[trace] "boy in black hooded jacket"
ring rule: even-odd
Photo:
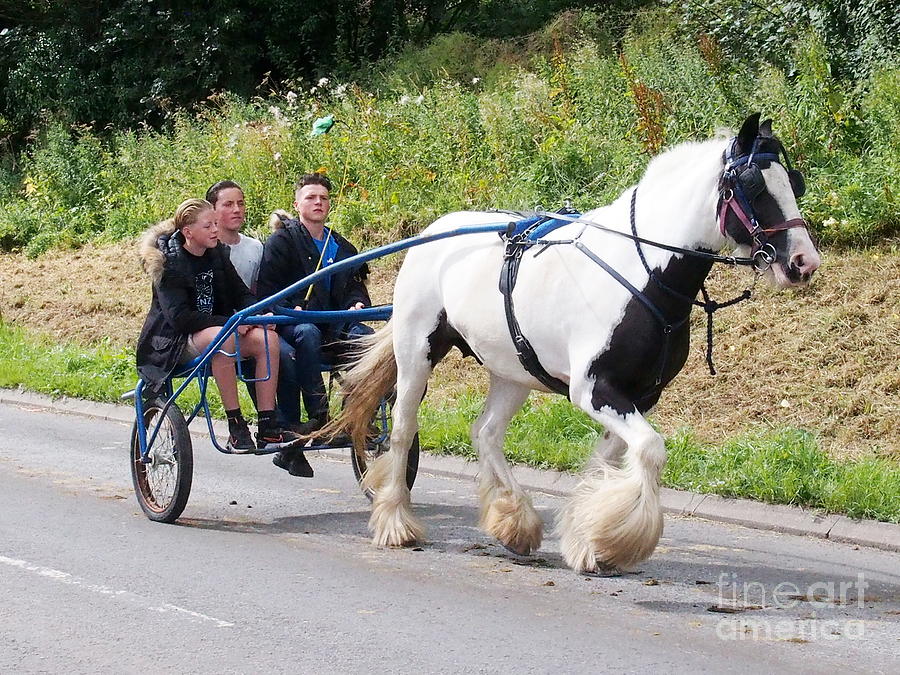
[[[224,247],[218,240],[218,229],[211,205],[203,199],[190,199],[180,204],[173,217],[150,229],[141,239],[139,250],[143,264],[153,283],[152,303],[137,344],[137,363],[139,374],[151,390],[158,390],[179,366],[200,355],[215,338],[224,324],[232,314],[255,303],[255,298],[237,274]],[[242,357],[255,358],[259,412],[259,428],[255,444],[240,409],[233,358],[220,351],[211,358],[211,368],[225,408],[229,427],[228,449],[235,454],[292,447],[301,441],[297,435],[277,427],[274,409],[280,350],[272,348],[269,353],[271,376],[267,378],[266,332],[269,345],[278,345],[276,332],[260,326],[242,325],[237,328]],[[234,354],[235,338],[232,334],[219,349]]]

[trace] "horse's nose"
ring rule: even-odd
[[[790,259],[790,265],[799,275],[804,281],[808,281],[821,264],[821,260],[816,250],[805,252],[799,252],[792,255]]]

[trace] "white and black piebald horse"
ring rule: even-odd
[[[720,249],[757,260],[757,270],[780,288],[806,284],[821,262],[795,201],[803,189],[802,176],[780,161],[784,150],[767,121],[760,124],[758,114],[747,119],[736,137],[681,144],[653,159],[637,186],[626,190],[617,200],[549,233],[541,240],[570,243],[534,245],[524,249],[513,293],[515,318],[547,376],[566,390],[571,401],[605,428],[579,486],[557,519],[565,561],[577,571],[592,571],[601,566],[629,567],[651,556],[661,534],[660,474],[666,459],[664,440],[642,416],[655,405],[664,386],[680,371],[688,355],[690,309]],[[424,528],[412,511],[406,479],[407,452],[417,428],[417,411],[433,367],[454,346],[477,359],[490,373],[490,388],[484,410],[470,431],[480,459],[481,527],[513,551],[527,553],[541,546],[543,523],[506,462],[502,448],[508,423],[532,390],[552,389],[523,366],[513,342],[498,284],[507,244],[494,232],[449,238],[410,249],[395,283],[393,320],[366,340],[365,349],[343,382],[348,398],[339,424],[361,439],[379,398],[396,386],[390,450],[372,464],[363,481],[374,493],[370,526],[376,545],[405,545],[424,538]],[[440,218],[425,230],[426,234],[503,220],[496,212],[456,212]]]

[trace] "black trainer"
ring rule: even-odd
[[[234,454],[246,454],[255,452],[257,448],[254,442],[247,424],[244,419],[234,420],[229,422],[229,438],[225,449]]]
[[[323,428],[329,420],[327,415],[324,416],[312,417],[307,421],[300,424],[295,427],[293,427],[299,434],[308,436],[313,434]]]
[[[273,456],[273,464],[287,471],[290,475],[300,477],[306,477],[310,478],[314,476],[314,471],[302,451],[292,450],[294,451],[284,451],[277,453]]]
[[[269,451],[286,449],[294,447],[300,444],[303,440],[301,436],[291,431],[282,429],[279,427],[266,428],[260,427],[257,436],[256,449]]]

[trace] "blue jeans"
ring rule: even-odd
[[[300,423],[300,397],[309,418],[328,418],[328,405],[322,373],[322,367],[325,360],[322,349],[323,337],[321,329],[315,324],[284,325],[280,329],[282,347],[280,373],[277,394],[277,408],[281,419],[288,425]],[[372,327],[359,323],[341,325],[336,333],[327,332],[329,341],[345,342],[373,332]],[[341,351],[338,344],[337,353]]]

